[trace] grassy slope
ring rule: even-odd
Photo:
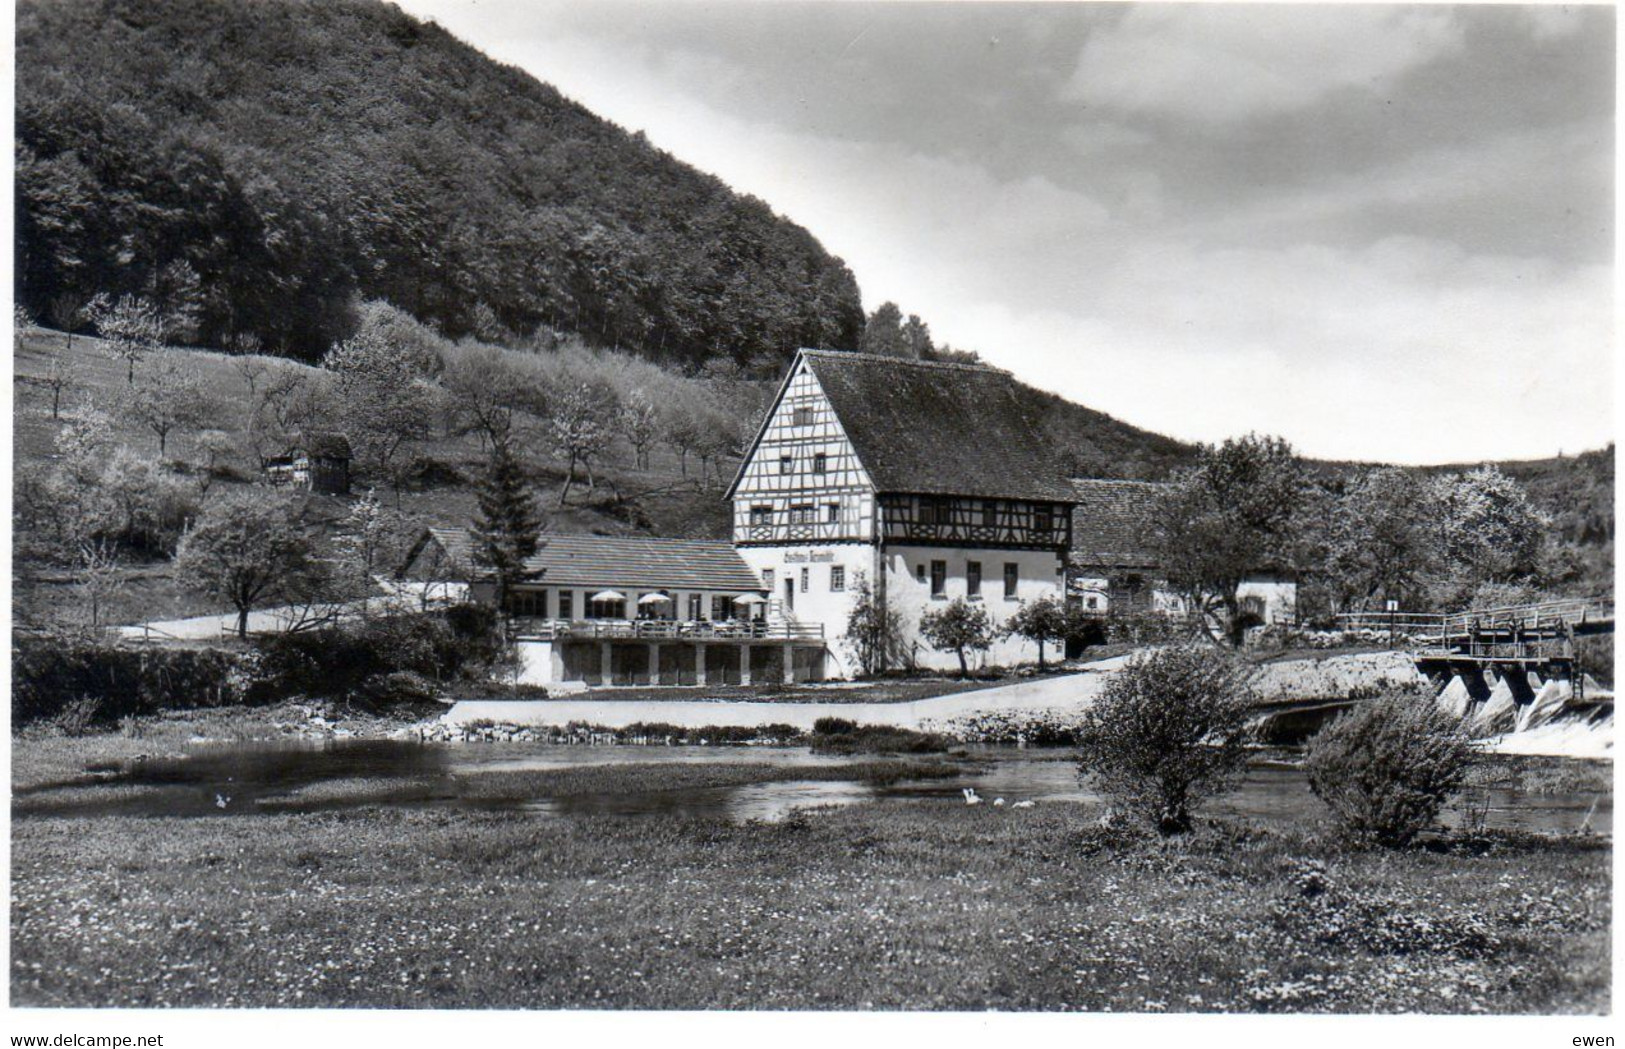
[[[720,483],[702,490],[695,481],[698,465],[691,455],[686,485],[676,456],[662,446],[652,452],[648,470],[634,470],[632,450],[618,439],[598,469],[601,493],[590,497],[578,486],[566,508],[557,508],[557,495],[563,481],[563,465],[540,448],[532,449],[529,459],[538,500],[547,512],[550,530],[566,533],[634,533],[717,538],[727,535],[728,517]],[[88,401],[110,412],[119,441],[144,454],[157,455],[155,435],[119,417],[115,400],[127,384],[124,364],[104,357],[97,340],[76,335],[67,352],[63,335],[43,330],[30,335],[14,359],[14,466],[18,475],[49,469],[55,435],[64,423],[50,417],[50,391],[39,383],[54,356],[69,352],[76,368],[75,383],[63,396],[63,408]],[[473,435],[435,438],[423,450],[441,466],[444,480],[403,491],[400,509],[418,523],[466,525],[476,509],[468,480],[477,476],[486,459]],[[117,622],[227,611],[176,587],[165,563],[136,567],[129,587],[116,600],[111,618]],[[160,352],[184,356],[195,362],[207,386],[221,404],[220,427],[234,433],[247,419],[251,408],[248,389],[229,356],[206,351],[171,349]],[[57,605],[73,600],[67,575],[59,570],[30,574],[18,600]],[[676,484],[678,491],[636,500],[649,525],[641,529],[615,513],[606,496],[611,488],[629,496]],[[168,459],[190,462],[197,456],[197,434],[170,434]],[[255,476],[245,441],[231,465],[245,481]],[[331,518],[343,512],[344,501],[323,499],[319,512]],[[355,491],[365,491],[366,478],[359,478]],[[733,463],[722,467],[728,477]]]
[[[1212,828],[1172,845],[1099,830],[1065,804],[1024,811],[929,802],[828,810],[783,824],[736,826],[708,820],[594,817],[552,820],[517,815],[369,809],[326,814],[163,820],[161,835],[147,819],[24,819],[13,825],[12,997],[18,1005],[965,1009],[1592,1012],[1608,1010],[1609,845],[1595,840],[1505,841],[1488,850],[1350,852],[1303,833]],[[554,776],[595,791],[660,789],[637,765]],[[1305,859],[1322,862],[1334,892],[1309,903],[1292,874]],[[752,782],[775,770],[741,763],[697,772],[705,782]],[[1347,941],[1377,932],[1399,936],[1408,947]],[[1458,936],[1490,938],[1451,947]]]

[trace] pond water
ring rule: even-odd
[[[321,743],[197,744],[181,755],[89,767],[82,778],[14,791],[13,817],[230,816],[384,806],[523,811],[545,817],[688,815],[775,822],[798,808],[848,804],[964,803],[963,790],[970,787],[989,805],[995,800],[1100,807],[1100,798],[1080,783],[1066,753],[989,747],[972,750],[977,762],[958,777],[877,785],[855,779],[795,779],[750,785],[536,796],[498,800],[463,796],[461,778],[481,773],[555,769],[615,764],[765,764],[794,768],[834,767],[870,759],[814,754],[805,748],[727,747],[591,747],[517,743],[470,745],[350,740]],[[1549,792],[1496,787],[1469,789],[1443,819],[1448,826],[1476,820],[1493,829],[1612,834],[1612,794],[1588,790]],[[1309,790],[1304,771],[1288,761],[1260,759],[1252,763],[1239,790],[1212,804],[1209,812],[1278,824],[1308,824],[1325,817],[1325,809]]]

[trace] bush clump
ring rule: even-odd
[[[836,754],[883,753],[915,754],[944,752],[952,744],[948,737],[934,733],[924,733],[904,728],[888,726],[859,726],[844,719],[819,719],[836,722],[843,731],[824,733],[815,728],[808,741],[813,752]]]
[[[1355,837],[1388,846],[1402,846],[1433,823],[1449,798],[1464,785],[1471,758],[1470,742],[1455,718],[1441,708],[1423,691],[1392,692],[1365,702],[1328,725],[1310,740],[1306,763],[1311,790],[1328,806],[1342,826]]]
[[[1202,801],[1237,786],[1245,764],[1244,741],[1251,691],[1245,670],[1227,654],[1203,644],[1161,648],[1130,662],[1109,680],[1098,699],[1084,714],[1076,731],[1080,748],[1079,768],[1117,808],[1148,820],[1166,835],[1191,830],[1193,808]]]
[[[213,648],[155,648],[113,643],[84,633],[19,634],[14,636],[12,650],[12,698],[13,726],[64,717],[64,731],[88,731],[92,724],[116,724],[121,718],[148,714],[161,709],[209,708],[253,701],[249,687],[253,659],[242,653]]]
[[[847,719],[835,717],[823,717],[815,720],[813,726],[813,733],[817,735],[835,736],[840,735],[849,735],[857,731],[858,727],[857,723]]]
[[[269,636],[258,640],[264,678],[260,687],[278,697],[297,695],[355,698],[382,706],[416,702],[436,691],[433,684],[488,670],[493,662],[501,658],[502,646],[487,632],[488,624],[475,613],[441,614],[408,614],[342,622],[324,629]]]

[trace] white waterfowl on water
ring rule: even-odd
[[[967,805],[977,805],[982,803],[983,799],[978,796],[973,788],[966,787],[962,791]]]

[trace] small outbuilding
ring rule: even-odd
[[[353,457],[349,442],[342,433],[326,431],[305,431],[282,454],[265,459],[264,466],[265,475],[272,485],[300,487],[323,494],[344,495],[350,492],[350,464]]]

